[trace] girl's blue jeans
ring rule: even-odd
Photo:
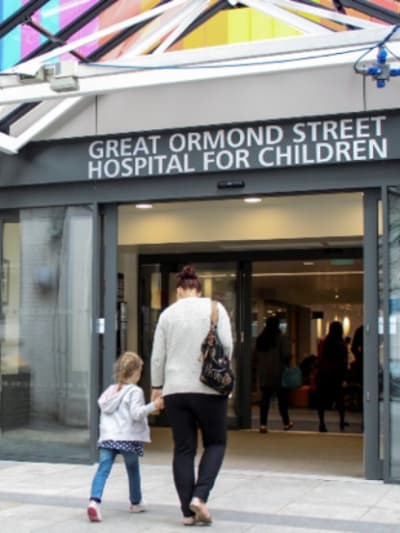
[[[142,498],[139,462],[139,458],[136,453],[120,451],[104,448],[100,448],[99,455],[99,465],[92,482],[91,491],[91,498],[99,502],[100,504],[105,484],[111,471],[116,456],[119,452],[123,457],[128,477],[130,502],[136,505],[140,503]]]

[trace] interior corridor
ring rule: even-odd
[[[287,432],[273,430],[266,434],[260,434],[257,429],[251,430],[230,430],[228,437],[228,446],[223,468],[232,469],[291,474],[305,474],[314,475],[320,478],[334,476],[358,478],[364,478],[363,459],[363,434],[345,433],[325,433],[293,431]],[[171,462],[173,448],[170,429],[165,427],[152,427],[152,443],[146,446],[143,464],[162,465]]]

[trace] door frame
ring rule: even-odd
[[[364,244],[363,248],[364,258],[363,306],[364,310],[364,326],[363,381],[364,444],[364,471],[366,479],[383,479],[383,464],[380,455],[380,426],[379,403],[379,355],[378,332],[379,298],[379,272],[378,268],[379,258],[379,214],[378,203],[382,197],[379,190],[364,191],[363,201],[364,215]]]
[[[236,345],[236,353],[239,378],[238,380],[239,390],[236,396],[236,401],[235,410],[237,414],[238,422],[240,428],[251,428],[252,424],[252,340],[251,336],[252,312],[252,261],[238,261],[237,268],[238,291],[237,314],[237,321],[236,330],[238,333],[238,337]]]
[[[95,288],[93,292],[93,343],[91,399],[91,410],[94,422],[90,424],[90,445],[92,462],[97,461],[97,447],[99,415],[97,401],[100,393],[112,382],[114,365],[116,358],[117,341],[116,332],[117,309],[118,273],[117,257],[118,251],[118,204],[105,204],[101,205],[95,204],[94,229],[94,241],[95,245],[93,267],[93,283]]]

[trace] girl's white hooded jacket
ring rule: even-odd
[[[118,391],[118,384],[113,384],[106,389],[98,399],[98,404],[101,410],[99,433],[99,442],[108,440],[121,441],[135,441],[150,442],[150,432],[147,418],[149,414],[157,410],[153,401],[145,405],[143,390],[138,386],[134,384],[123,385]]]

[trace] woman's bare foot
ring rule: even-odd
[[[195,525],[196,521],[196,520],[195,516],[192,516],[188,517],[183,517],[183,518],[182,522],[184,526],[191,526]]]
[[[212,518],[210,513],[204,501],[203,501],[196,497],[191,499],[190,508],[194,513],[195,511],[196,521],[201,522],[207,524],[212,524]]]

